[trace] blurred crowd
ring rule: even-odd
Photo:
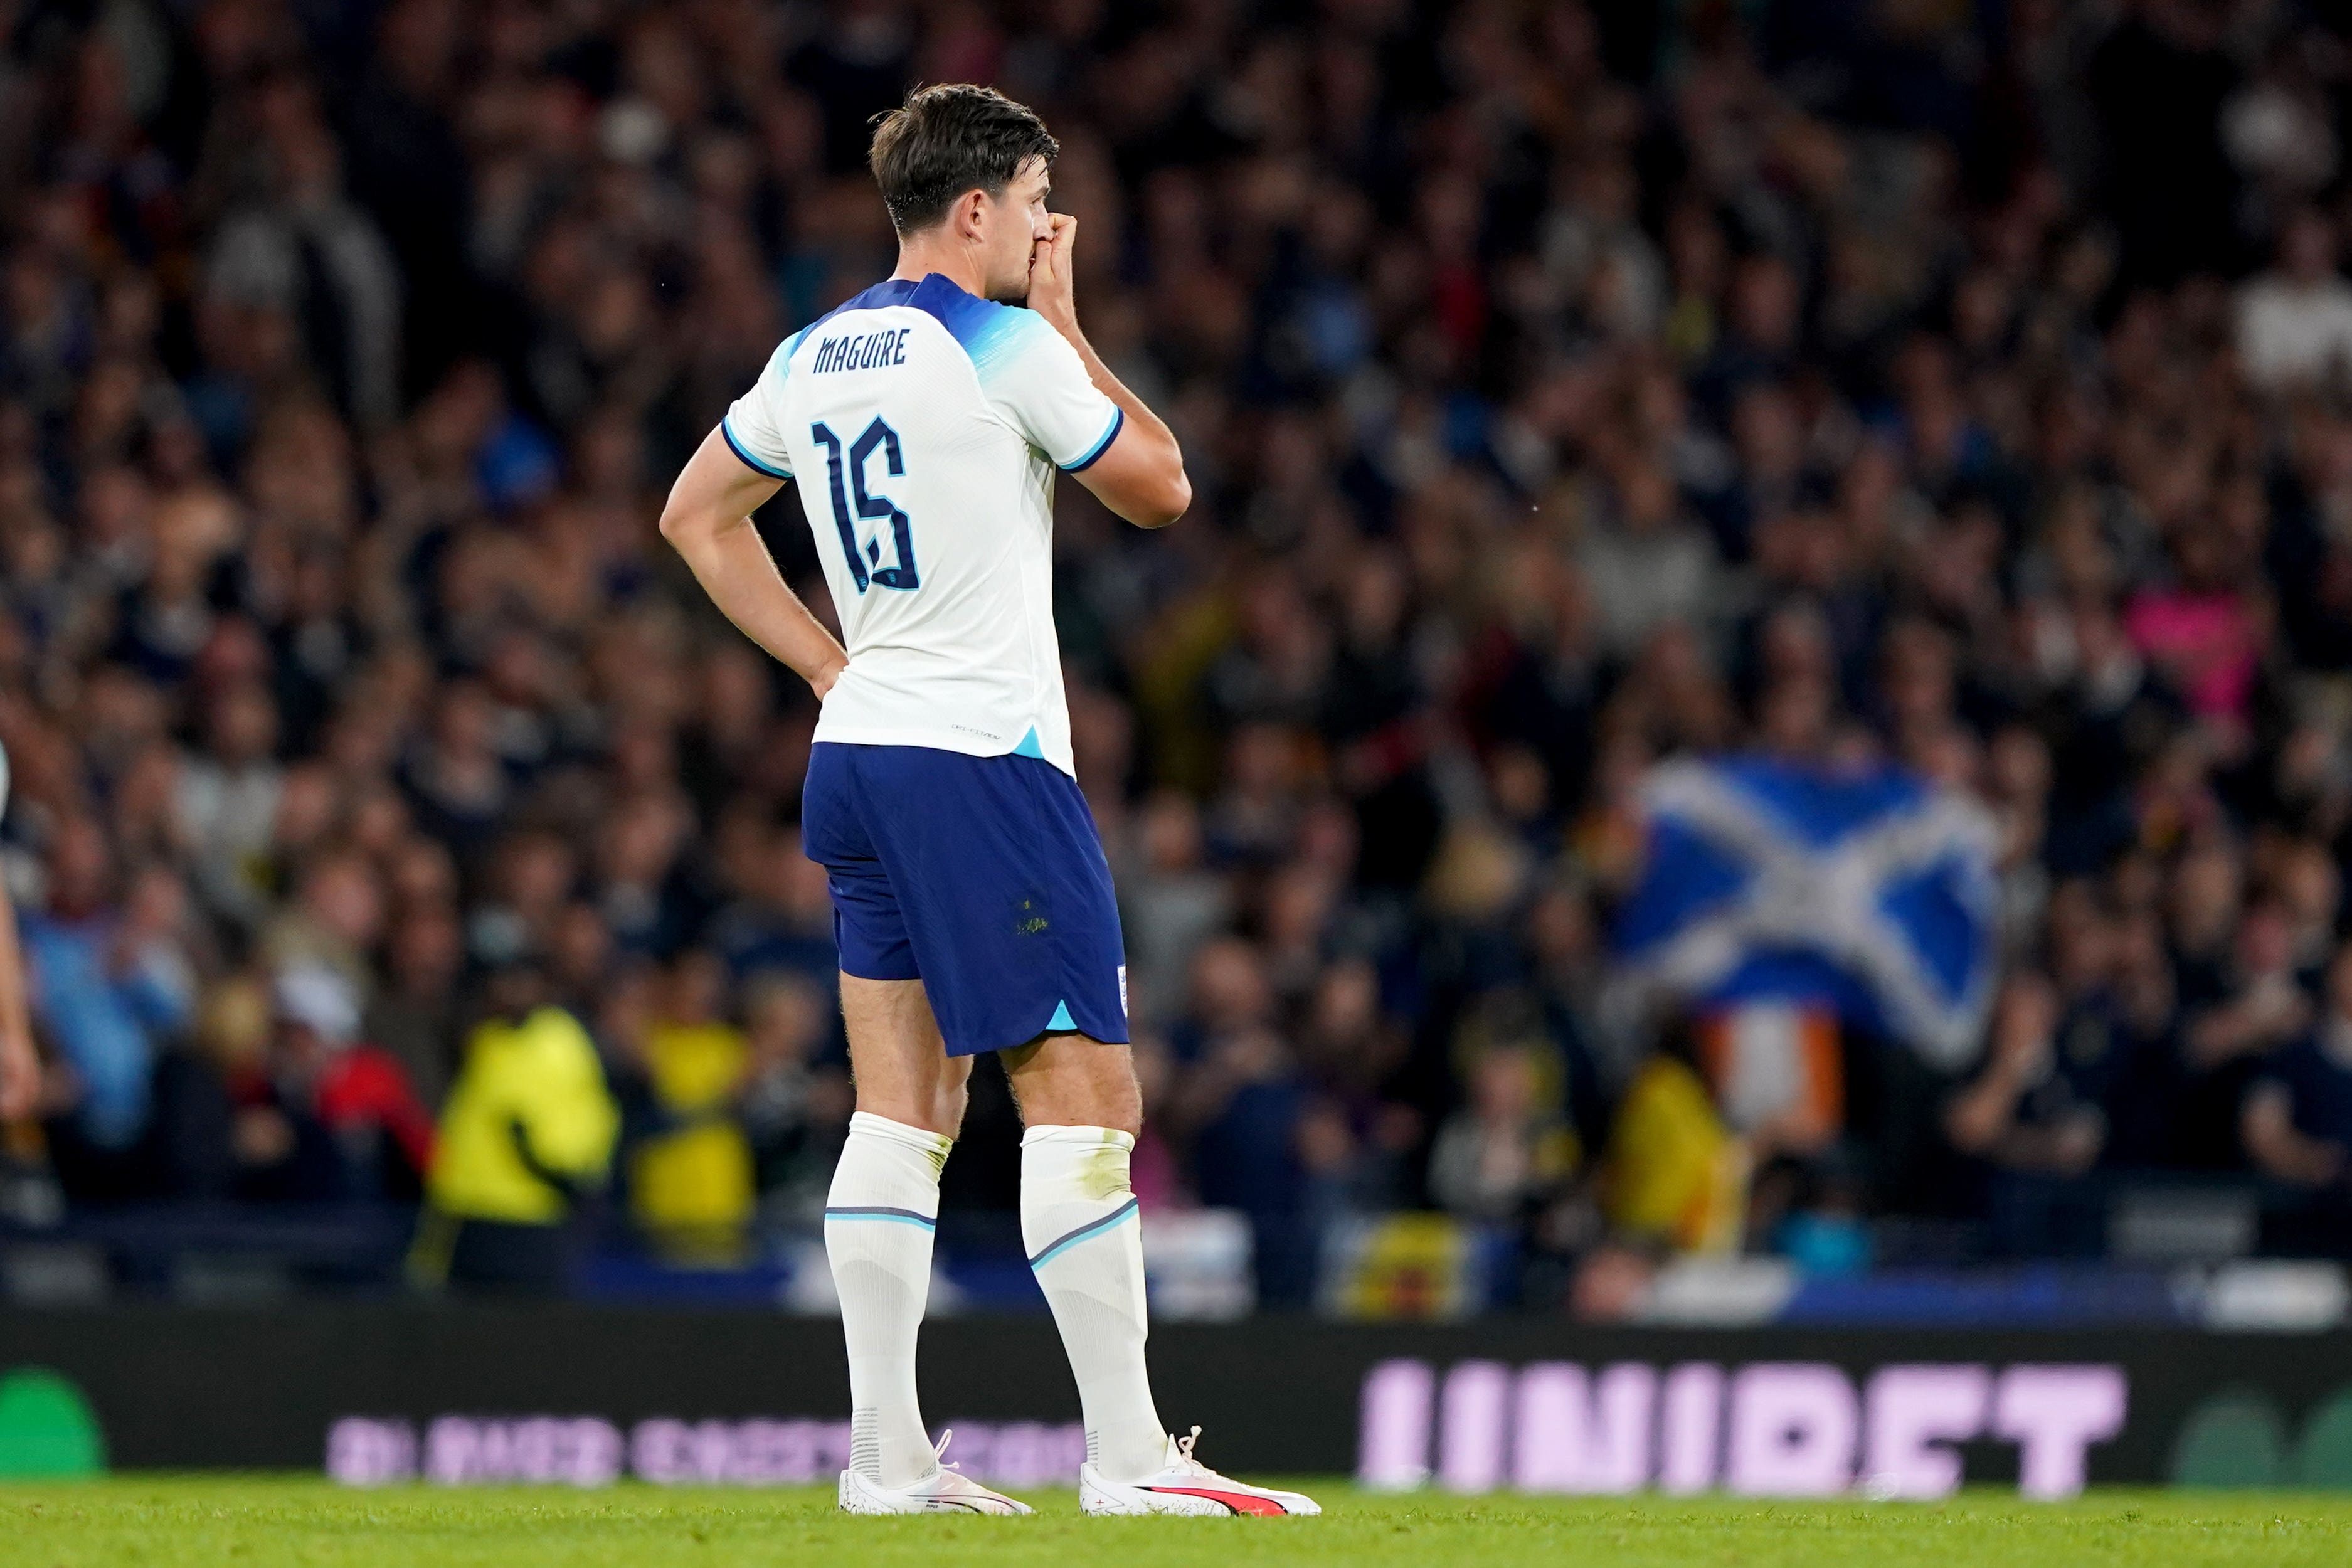
[[[1851,1267],[1884,1215],[1939,1217],[1996,1251],[2097,1251],[2099,1184],[2118,1171],[2231,1174],[2325,1219],[2352,1185],[2352,961],[2336,957],[2352,813],[2352,288],[2339,264],[2351,47],[2334,7],[2267,0],[1769,3],[621,0],[0,0],[0,728],[15,784],[0,842],[24,928],[48,1077],[41,1126],[9,1131],[9,1159],[48,1173],[67,1203],[417,1201],[458,1227],[418,1243],[421,1269],[519,1268],[508,1239],[590,1206],[668,1258],[741,1261],[819,1205],[849,1107],[824,875],[799,853],[796,820],[814,700],[712,614],[654,529],[667,480],[786,332],[890,270],[893,236],[863,167],[868,118],[917,80],[984,79],[1038,107],[1062,142],[1055,205],[1080,215],[1080,320],[1112,367],[1179,430],[1199,499],[1178,528],[1141,536],[1063,487],[1055,584],[1079,767],[1120,884],[1150,1125],[1135,1170],[1145,1207],[1247,1215],[1265,1300],[1303,1301],[1337,1220],[1433,1208],[1517,1237],[1521,1300],[1593,1296],[1677,1247],[1748,1247]],[[2006,973],[1979,1067],[1941,1079],[1891,1043],[1832,1031],[1828,1093],[1744,1125],[1707,1072],[1706,1018],[1623,1017],[1608,1005],[1610,909],[1641,863],[1640,780],[1660,759],[1755,748],[1823,767],[1883,755],[1979,800],[1999,824]],[[946,1189],[950,1211],[1012,1206],[1012,1108],[990,1068]],[[829,614],[797,496],[761,519],[787,575]]]

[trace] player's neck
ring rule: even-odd
[[[893,279],[918,281],[935,272],[976,297],[985,297],[985,276],[980,257],[946,237],[925,235],[902,242]]]

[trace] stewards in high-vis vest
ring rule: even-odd
[[[412,1268],[421,1282],[489,1291],[553,1293],[564,1284],[572,1248],[570,1222],[582,1198],[604,1186],[620,1120],[587,1030],[569,1012],[545,1002],[543,979],[534,968],[517,964],[500,972],[490,983],[495,1014],[475,1029],[443,1111]]]

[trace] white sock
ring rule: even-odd
[[[1110,1481],[1130,1481],[1158,1472],[1164,1461],[1167,1436],[1156,1413],[1146,1369],[1146,1289],[1136,1203],[1129,1181],[1130,1134],[1099,1127],[1045,1126],[1029,1128],[1023,1140],[1021,1208],[1024,1238],[1034,1273],[1055,1315],[1080,1394],[1089,1461]]]
[[[824,1229],[827,1254],[838,1294],[848,1357],[853,1407],[851,1469],[888,1487],[906,1487],[929,1478],[938,1466],[919,1407],[915,1352],[929,1282],[941,1170],[953,1144],[949,1138],[860,1111],[855,1115],[827,1198]]]

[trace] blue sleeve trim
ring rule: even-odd
[[[1114,405],[1114,418],[1097,442],[1084,455],[1072,462],[1061,465],[1063,471],[1074,473],[1084,469],[1098,460],[1108,448],[1123,427],[1125,416],[1123,409]]]
[[[744,464],[765,476],[782,480],[788,480],[794,478],[790,471],[772,467],[753,456],[734,435],[726,419],[722,418],[719,429],[728,446]]]

